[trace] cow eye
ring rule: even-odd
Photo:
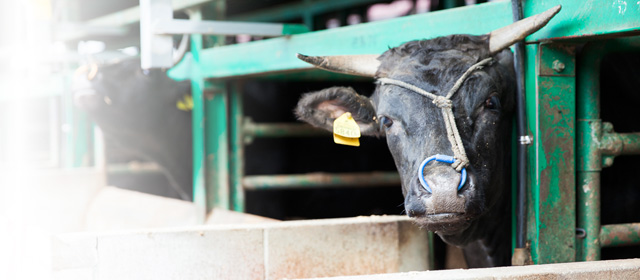
[[[381,116],[380,119],[380,124],[386,128],[388,128],[392,126],[393,125],[393,121],[389,118],[385,116]]]
[[[500,108],[500,101],[498,97],[499,96],[494,95],[485,100],[484,105],[485,108],[492,110],[499,110]]]

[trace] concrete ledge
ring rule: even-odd
[[[389,279],[402,280],[465,279],[480,279],[484,280],[515,279],[521,280],[530,279],[571,279],[582,280],[621,279],[640,279],[640,259],[628,259],[624,260],[618,260],[587,262],[553,264],[494,268],[457,270],[446,270],[419,272],[400,273],[343,277],[321,278],[329,280],[385,280]]]
[[[414,226],[409,218],[402,216],[375,216],[351,218],[283,222],[260,224],[200,226],[185,228],[104,233],[84,233],[59,235],[53,238],[53,279],[267,279],[302,278],[401,272],[428,269],[428,251],[427,233]]]

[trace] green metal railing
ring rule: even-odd
[[[580,56],[581,67],[578,72],[577,97],[577,139],[579,139],[577,147],[577,206],[577,226],[585,231],[584,237],[576,240],[576,260],[587,261],[600,260],[600,247],[618,246],[640,244],[640,223],[601,226],[600,217],[601,204],[600,199],[601,195],[600,172],[603,167],[610,167],[613,163],[613,158],[618,155],[640,154],[640,133],[627,133],[623,134],[615,133],[611,123],[603,123],[600,117],[600,66],[602,59],[606,54],[618,52],[640,51],[640,37],[632,37],[590,42],[584,47]]]

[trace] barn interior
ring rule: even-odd
[[[161,119],[175,112],[188,112],[193,122],[183,124],[193,129],[185,142],[174,142],[175,147],[192,147],[193,182],[186,191],[192,197],[182,198],[162,164],[100,128],[88,110],[79,107],[74,96],[74,76],[86,63],[110,64],[143,56],[140,21],[145,13],[142,4],[162,1],[35,0],[0,3],[0,49],[4,50],[0,70],[0,226],[9,229],[0,233],[0,243],[10,248],[0,255],[0,278],[82,279],[97,272],[70,262],[76,240],[64,234],[117,234],[133,230],[162,230],[207,224],[211,227],[294,221],[376,216],[404,216],[404,201],[397,170],[384,138],[361,137],[359,148],[335,144],[331,134],[298,121],[293,111],[301,95],[334,86],[353,87],[358,93],[370,95],[377,85],[370,79],[321,71],[292,62],[295,52],[326,50],[329,55],[357,50],[382,51],[406,41],[451,34],[460,29],[474,33],[511,20],[511,1],[461,0],[172,0],[172,18],[187,20],[285,24],[295,31],[274,36],[198,34],[170,36],[174,50],[182,40],[189,40],[186,55],[176,64],[159,70],[170,78],[189,84],[188,98],[193,100],[185,111],[173,105],[149,113],[148,117]],[[574,0],[562,3],[568,14],[540,35],[527,40],[526,116],[534,144],[528,144],[526,234],[529,264],[541,264],[640,258],[640,196],[633,175],[639,168],[640,127],[634,109],[640,101],[635,94],[640,85],[639,8],[600,0],[586,6]],[[427,247],[418,266],[431,270],[467,268],[460,250],[448,246],[434,233],[425,233],[411,243]],[[260,279],[298,278],[403,272],[407,267],[341,270],[329,268],[324,272],[281,274]],[[595,109],[582,107],[580,91],[593,78],[599,90]],[[581,121],[594,119],[599,126],[596,130],[610,146],[595,149]],[[564,61],[565,73],[539,74],[537,63]],[[483,24],[462,23],[446,26],[454,15],[488,20]],[[553,5],[523,1],[527,17]],[[544,93],[544,77],[561,77],[551,82],[564,90]],[[515,248],[515,170],[514,166],[512,203],[513,240]],[[566,123],[545,122],[555,109]],[[435,22],[421,35],[414,23]],[[602,19],[592,13],[599,4],[606,6]],[[545,107],[546,94],[563,104]],[[488,13],[510,13],[490,22]],[[555,52],[553,57],[540,55],[546,47]],[[399,229],[412,222],[398,217]],[[313,228],[315,232],[331,231],[330,226]],[[157,128],[160,134],[172,130],[172,126]],[[340,245],[339,233],[328,238]],[[317,39],[312,35],[337,29]],[[596,249],[583,240],[599,242]],[[128,87],[122,81],[108,81],[116,85]],[[514,132],[513,163],[517,140]],[[595,191],[582,193],[587,185]],[[565,24],[568,31],[555,31]],[[541,154],[548,162],[540,165]],[[557,145],[561,152],[549,152]]]

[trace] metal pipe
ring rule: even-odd
[[[304,124],[288,123],[279,123],[259,124],[254,122],[250,119],[246,118],[243,125],[242,132],[245,138],[252,139],[256,137],[265,138],[288,137],[301,137],[320,136],[329,135],[330,132]]]
[[[517,42],[514,47],[514,65],[516,76],[516,128],[519,139],[517,146],[516,181],[517,188],[516,195],[516,237],[515,248],[525,248],[526,213],[527,167],[527,147],[529,143],[525,141],[528,134],[526,127],[525,79],[524,76],[525,71],[524,64],[524,59],[525,51],[523,42]],[[515,23],[523,18],[522,4],[520,0],[511,0],[513,20]]]
[[[343,173],[339,174],[317,173],[312,173],[301,175],[267,175],[247,176],[243,178],[242,182],[245,189],[254,190],[279,189],[292,189],[301,187],[308,188],[341,187],[341,186],[360,187],[387,186],[400,185],[400,178],[397,172],[372,172],[370,173]]]
[[[640,223],[630,223],[628,224],[620,224],[608,225],[602,226],[599,236],[600,243],[602,247],[610,247],[625,246],[640,245]]]
[[[605,132],[602,139],[600,147],[601,152],[605,155],[635,155],[640,154],[640,132],[632,133],[609,133]]]

